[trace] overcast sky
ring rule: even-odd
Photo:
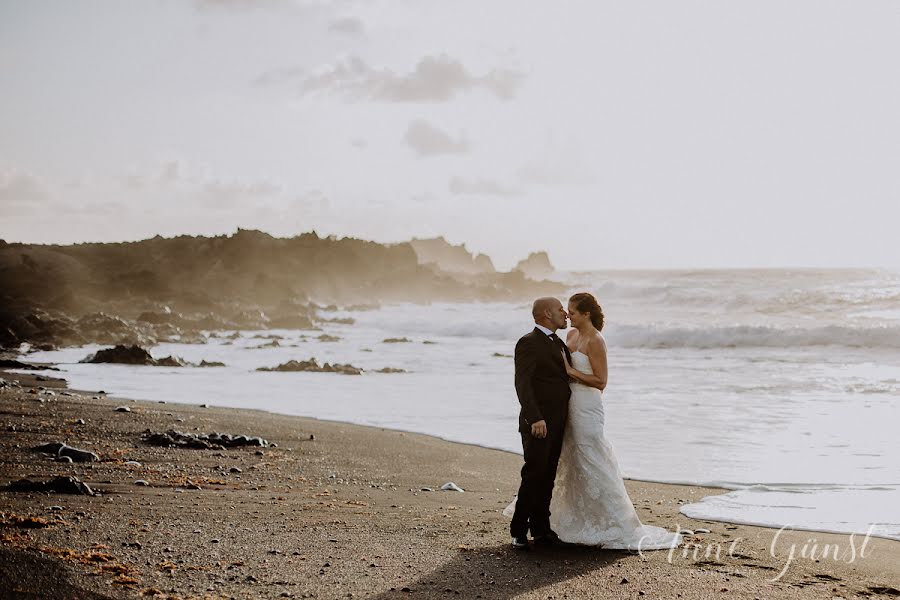
[[[0,0],[0,239],[41,242],[115,241],[184,233],[215,234],[253,227],[284,237],[307,231],[388,241],[439,235],[492,256],[505,269],[534,249],[545,249],[560,268],[783,266],[900,266],[900,2],[893,0],[527,2],[505,1],[348,0],[344,1],[234,0],[124,2]]]

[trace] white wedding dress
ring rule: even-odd
[[[640,550],[667,549],[679,545],[683,539],[680,534],[667,532],[664,528],[642,524],[628,495],[612,447],[604,435],[604,412],[601,390],[577,383],[571,383],[572,394],[569,403],[568,417],[551,505],[551,527],[564,542],[614,549]],[[583,373],[592,374],[589,357],[581,352],[573,352],[572,357],[573,367]],[[515,504],[515,499],[502,513],[509,517],[513,515]]]

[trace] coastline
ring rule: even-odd
[[[850,550],[852,535],[786,530],[780,534],[769,528],[690,519],[677,511],[682,503],[728,490],[626,479],[626,486],[644,522],[669,528],[710,529],[673,552],[656,551],[643,554],[580,548],[517,554],[508,549],[507,520],[499,513],[515,492],[521,459],[517,454],[408,432],[246,409],[205,407],[81,395],[63,396],[64,380],[35,382],[34,376],[0,372],[0,376],[22,382],[22,389],[0,391],[0,402],[5,416],[0,485],[24,477],[43,480],[54,474],[75,475],[104,494],[97,497],[0,491],[4,515],[2,588],[23,590],[11,597],[72,597],[72,588],[84,597],[281,597],[436,596],[458,595],[481,598],[636,596],[703,598],[720,593],[736,598],[898,595],[900,542],[884,538],[867,539],[867,555],[850,562],[820,556],[818,561],[798,556],[813,541]],[[143,430],[195,429],[261,436],[278,444],[276,448],[230,448],[223,451],[151,447],[140,442]],[[99,463],[58,463],[28,448],[64,438],[72,445],[99,453]],[[37,530],[9,526],[10,514],[64,521]],[[60,570],[59,576],[41,581],[25,563]],[[461,485],[466,493],[438,491],[447,480]],[[28,393],[35,384],[58,392],[53,397]],[[84,561],[90,551],[111,556],[107,562]],[[149,486],[134,485],[136,479],[147,479]],[[133,410],[115,413],[120,404]],[[188,479],[202,489],[185,487]],[[124,465],[133,458],[141,467]]]

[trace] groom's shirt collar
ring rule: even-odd
[[[549,337],[549,336],[554,335],[554,332],[547,328],[539,324],[535,324],[535,327]]]

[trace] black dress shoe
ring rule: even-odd
[[[527,536],[513,536],[511,544],[514,549],[519,550],[530,550],[530,547]]]
[[[563,543],[560,539],[556,533],[551,530],[548,533],[534,537],[534,542],[536,545],[545,546],[562,545]]]

